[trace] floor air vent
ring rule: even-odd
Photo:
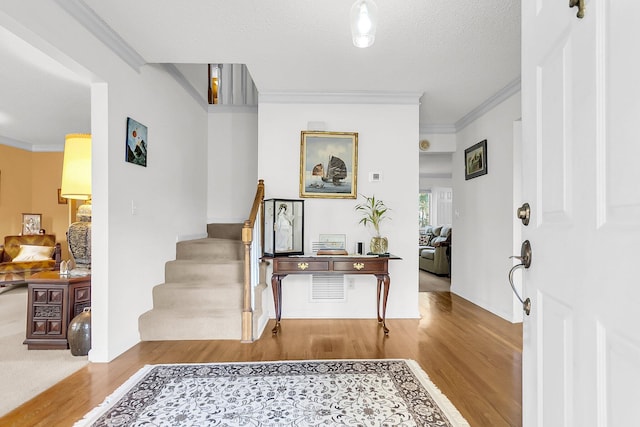
[[[344,275],[338,274],[312,274],[311,293],[311,302],[332,302],[345,301],[345,296]]]

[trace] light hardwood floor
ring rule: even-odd
[[[521,367],[522,325],[509,323],[449,292],[427,292],[419,294],[421,319],[388,319],[387,324],[391,331],[387,338],[374,319],[295,320],[283,318],[280,336],[271,336],[271,323],[261,338],[250,345],[234,341],[183,341],[141,342],[109,364],[90,364],[0,419],[1,426],[70,426],[102,401],[144,364],[321,359],[350,359],[403,358],[416,360],[440,389],[452,402],[472,426],[521,426]]]

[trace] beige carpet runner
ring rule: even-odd
[[[322,361],[304,361],[198,364],[148,365],[132,377],[101,405],[85,416],[76,426],[229,426],[465,426],[469,425],[450,402],[435,386],[414,360],[326,360]]]

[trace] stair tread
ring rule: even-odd
[[[167,285],[167,287],[180,287],[203,288],[213,288],[225,286],[243,286],[243,283],[239,281],[233,282],[234,281],[222,282],[214,282],[202,280],[198,281],[189,280],[191,281],[176,281],[164,282],[155,286],[160,286]]]
[[[175,263],[196,264],[241,264],[244,260],[232,259],[228,259],[206,258],[199,258],[197,259],[179,259],[167,261],[167,263]]]
[[[171,314],[172,318],[179,319],[193,319],[211,317],[227,317],[231,313],[237,314],[239,317],[241,313],[236,309],[212,308],[200,307],[198,308],[190,307],[183,308],[154,308],[151,310],[144,313],[140,317],[140,319],[149,316],[151,317]]]

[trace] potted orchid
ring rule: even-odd
[[[355,206],[355,210],[361,213],[362,216],[359,223],[367,226],[371,225],[375,232],[375,234],[370,243],[370,252],[374,254],[383,254],[387,253],[388,241],[386,237],[382,237],[380,233],[380,223],[386,219],[390,219],[388,213],[390,210],[381,199],[376,199],[374,194],[372,197],[361,195],[366,201]]]

